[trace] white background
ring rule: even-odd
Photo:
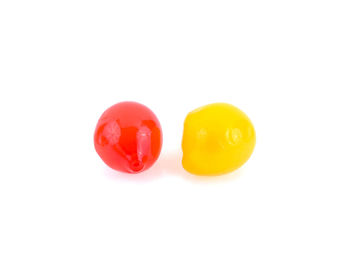
[[[350,1],[329,0],[257,1],[186,0],[168,1],[80,1],[76,0],[42,1],[1,0],[0,8],[0,276],[75,276],[142,276],[161,277],[292,276],[350,276],[350,151],[349,112],[350,74]],[[194,177],[181,168],[181,142],[183,121],[188,112],[202,105],[219,101],[233,104],[245,111],[254,123],[257,134],[257,145],[253,155],[243,168],[229,175],[211,178]],[[157,115],[163,127],[164,145],[160,159],[152,169],[139,175],[125,175],[108,169],[96,154],[93,145],[93,132],[98,118],[107,107],[124,100],[134,100],[149,106]]]

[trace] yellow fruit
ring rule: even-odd
[[[183,137],[182,142],[183,158],[182,162],[184,169],[193,174],[200,175],[221,175],[235,170],[241,166],[248,160],[252,153],[256,142],[255,130],[250,120],[245,113],[232,105],[224,103],[216,103],[201,107],[189,113],[185,120]]]

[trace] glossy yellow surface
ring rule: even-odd
[[[256,140],[255,131],[252,123],[245,113],[232,105],[224,103],[216,103],[201,107],[189,113],[185,120],[183,137],[182,142],[183,158],[182,162],[184,169],[193,174],[200,175],[221,175],[235,170],[244,164],[250,157],[254,149]]]

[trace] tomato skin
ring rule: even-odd
[[[156,161],[160,155],[162,144],[162,131],[161,126],[155,114],[150,109],[143,105],[136,102],[120,102],[107,109],[102,115],[99,120],[96,127],[94,137],[94,143],[96,151],[103,161],[110,167],[115,170],[128,173],[139,173],[151,167]]]
[[[184,169],[193,174],[197,175],[212,176],[225,174],[233,171],[239,168],[249,159],[253,152],[256,142],[256,136],[254,127],[251,121],[245,113],[233,105],[226,103],[214,103],[196,109],[188,114],[185,120],[182,144],[183,156],[182,162]]]

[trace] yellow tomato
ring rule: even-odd
[[[255,130],[250,120],[245,113],[232,105],[224,103],[216,103],[201,107],[189,113],[185,119],[182,143],[183,157],[182,163],[184,168],[190,173],[198,175],[221,175],[235,170],[241,166],[248,160],[252,153],[256,142]]]

